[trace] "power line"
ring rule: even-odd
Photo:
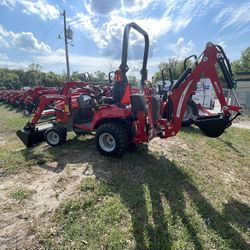
[[[46,62],[47,58],[52,55],[56,53],[59,48],[62,48],[63,44],[63,42],[61,42],[59,46],[48,56],[44,58],[44,59],[39,62],[39,64],[44,64],[42,63]]]
[[[63,63],[61,59],[60,57],[60,59],[55,62],[56,63],[50,64],[47,66],[45,67],[52,67],[59,64],[59,63],[62,64]]]
[[[40,36],[44,39],[42,40],[46,40],[47,39],[43,37],[47,37],[47,36],[51,31],[55,29],[56,26],[59,22],[60,21],[62,20],[59,18],[54,22],[55,23],[51,25],[53,26],[49,26],[51,27],[46,31],[45,31],[43,35]]]

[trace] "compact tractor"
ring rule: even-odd
[[[95,132],[95,142],[98,150],[105,155],[121,155],[130,143],[137,144],[147,142],[156,137],[165,138],[174,136],[179,132],[184,114],[188,101],[201,77],[208,78],[211,80],[216,94],[221,105],[221,113],[205,116],[200,116],[194,117],[194,123],[209,137],[218,137],[230,126],[232,122],[241,112],[239,104],[233,106],[226,103],[216,69],[216,64],[218,64],[224,76],[227,86],[234,93],[234,82],[229,62],[222,48],[211,43],[207,43],[206,48],[190,67],[187,68],[176,82],[172,84],[168,91],[162,96],[157,95],[152,87],[147,86],[147,64],[149,45],[149,39],[148,35],[140,26],[132,22],[125,26],[123,41],[121,64],[119,68],[115,73],[115,79],[110,97],[97,100],[93,94],[89,93],[84,93],[80,95],[72,96],[57,95],[55,97],[60,104],[59,107],[54,101],[55,118],[43,125],[38,122],[45,107],[50,101],[46,95],[41,97],[32,121],[27,123],[23,130],[17,131],[17,135],[28,148],[45,139],[50,145],[56,146],[66,142],[67,132],[72,130],[76,132],[90,133]],[[131,28],[140,33],[144,38],[145,43],[142,68],[141,72],[140,93],[131,93],[131,88],[128,82],[126,74],[129,69],[127,63],[129,36]]]

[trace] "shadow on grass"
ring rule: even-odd
[[[250,209],[247,205],[240,202],[236,200],[233,199],[227,203],[224,207],[224,211],[223,212],[226,216],[228,221],[230,221],[237,224],[245,231],[249,230],[250,226]]]
[[[17,113],[23,113],[23,110],[18,107],[15,107],[10,104],[5,103],[1,103],[0,105],[6,109],[8,111],[15,111]]]
[[[218,140],[219,140],[223,143],[229,148],[239,155],[239,156],[244,157],[245,155],[240,151],[236,148],[235,148],[231,142],[224,140],[226,139],[218,138]]]
[[[170,249],[173,244],[174,236],[171,236],[168,217],[164,211],[165,204],[162,203],[165,198],[169,206],[174,223],[180,220],[188,235],[188,241],[191,241],[196,249],[205,249],[200,236],[200,232],[195,225],[191,214],[187,214],[186,205],[186,199],[183,194],[188,195],[195,209],[203,221],[203,226],[210,230],[226,242],[227,246],[233,249],[249,249],[249,245],[245,240],[229,223],[233,220],[237,220],[237,218],[231,214],[232,210],[230,204],[225,207],[224,213],[219,213],[200,192],[186,173],[182,171],[178,164],[165,158],[163,155],[155,155],[148,151],[146,146],[139,146],[124,154],[123,158],[114,158],[101,156],[96,150],[92,138],[82,141],[75,138],[68,141],[65,145],[55,148],[49,147],[43,150],[48,154],[52,155],[57,162],[57,167],[52,167],[46,162],[40,165],[41,167],[56,173],[63,171],[67,163],[74,164],[89,164],[92,168],[93,173],[99,181],[103,182],[109,186],[113,193],[118,194],[122,202],[127,208],[131,216],[133,228],[133,234],[136,245],[136,249]],[[249,213],[249,208],[234,200],[233,207],[238,207],[243,214]],[[148,191],[149,199],[145,197],[145,187]],[[241,221],[237,221],[244,227],[249,226]],[[148,211],[148,199],[150,202],[151,212]],[[40,156],[31,150],[30,153],[38,157]],[[148,222],[152,216],[153,223]]]

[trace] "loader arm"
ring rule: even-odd
[[[53,127],[53,123],[49,123],[38,126],[35,126],[40,122],[38,122],[41,117],[44,110],[46,106],[53,103],[57,101],[62,101],[64,105],[59,105],[64,107],[65,108],[61,110],[55,107],[56,111],[56,112],[61,111],[62,111],[62,119],[68,120],[69,110],[69,100],[70,99],[65,96],[59,95],[45,95],[40,97],[40,101],[35,111],[32,121],[27,123],[23,129],[16,132],[16,134],[23,143],[28,148],[41,142],[44,141],[44,137],[47,130]]]
[[[43,112],[44,111],[46,106],[51,104],[57,101],[63,101],[65,106],[66,104],[67,106],[67,97],[62,95],[44,95],[39,98],[40,100],[40,101],[36,109],[33,117],[31,123],[29,123],[30,125],[34,127],[37,123],[41,117]],[[56,110],[60,111],[57,109],[56,109]],[[63,109],[62,111],[64,111]]]
[[[180,129],[186,106],[189,99],[196,85],[202,76],[210,79],[221,106],[222,114],[218,114],[215,116],[209,117],[195,121],[196,125],[199,126],[202,131],[209,136],[216,137],[223,133],[226,128],[230,126],[233,119],[241,113],[241,109],[236,97],[234,90],[234,83],[229,62],[225,55],[225,54],[221,47],[210,43],[208,43],[204,51],[191,67],[187,68],[168,93],[168,97],[166,102],[163,102],[161,111],[164,118],[164,120],[159,121],[165,128],[164,136],[165,138],[176,135]],[[216,68],[216,64],[219,64],[224,76],[228,88],[232,90],[235,96],[238,105],[228,105],[224,96]],[[236,115],[230,119],[234,111]]]
[[[69,93],[70,89],[79,87],[79,88],[83,87],[87,87],[88,85],[88,83],[86,82],[77,82],[71,81],[73,82],[68,82],[64,84],[63,88],[59,90],[58,95],[67,95]]]

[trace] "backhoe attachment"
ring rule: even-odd
[[[241,108],[234,89],[235,83],[229,61],[221,47],[212,43],[208,43],[203,53],[197,58],[195,57],[195,62],[189,67],[185,66],[185,70],[179,79],[175,83],[167,94],[167,101],[163,103],[162,112],[162,117],[167,119],[166,125],[162,120],[161,123],[165,128],[165,133],[163,137],[165,138],[176,135],[180,129],[182,120],[186,106],[195,88],[201,77],[210,80],[221,107],[221,113],[211,113],[204,116],[199,115],[194,118],[194,122],[201,130],[207,136],[214,138],[219,136],[231,125],[233,120],[239,115],[241,114]],[[223,74],[226,85],[232,92],[236,102],[236,105],[229,105],[226,101],[217,71],[217,66],[219,66]]]

